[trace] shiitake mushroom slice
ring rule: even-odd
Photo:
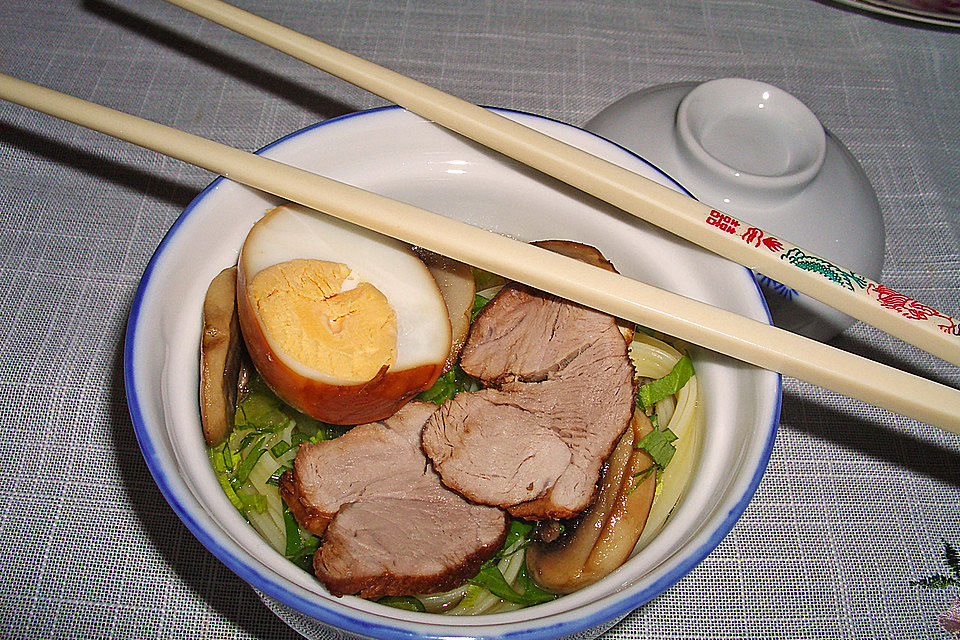
[[[636,545],[648,517],[655,490],[655,471],[651,470],[654,462],[646,452],[635,448],[635,444],[654,428],[643,411],[636,410],[629,427],[621,437],[606,464],[600,480],[599,494],[593,505],[577,519],[566,524],[573,528],[553,543],[535,543],[527,550],[526,561],[535,581],[544,588],[557,593],[569,593],[600,580],[624,563]],[[560,240],[534,242],[538,246],[613,272],[615,268],[596,248],[575,242]],[[632,341],[634,334],[633,326],[619,320],[618,325],[627,342]]]
[[[247,376],[244,355],[245,351],[238,320],[236,297],[237,270],[234,266],[221,271],[209,285],[204,301],[200,359],[201,363],[200,394],[201,419],[204,437],[208,445],[212,446],[224,440],[232,433],[238,396]]]
[[[647,453],[634,447],[637,442],[654,428],[642,410],[636,410],[630,424],[608,460],[600,482],[600,492],[596,501],[583,515],[573,532],[565,535],[554,544],[535,543],[527,549],[526,562],[536,583],[545,589],[557,593],[569,593],[600,580],[624,563],[636,545],[648,517],[655,490],[655,471],[644,474],[654,463]]]

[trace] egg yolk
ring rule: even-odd
[[[373,284],[361,282],[354,288],[343,292],[342,287],[351,270],[344,264],[318,260],[298,259],[271,266],[257,273],[247,287],[247,292],[266,336],[280,352],[323,374],[349,382],[361,383],[371,380],[383,367],[392,365],[396,357],[397,328],[395,312],[384,295]]]

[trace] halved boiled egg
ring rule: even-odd
[[[422,390],[428,389],[440,374],[451,349],[451,327],[445,302],[431,273],[406,244],[296,205],[283,205],[272,210],[254,225],[243,244],[238,264],[238,311],[243,337],[253,362],[267,384],[288,404],[322,421],[339,424],[356,424],[385,418]]]

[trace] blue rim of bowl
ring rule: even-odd
[[[421,638],[440,640],[451,636],[519,640],[548,640],[587,630],[620,618],[648,602],[677,582],[705,558],[731,530],[756,492],[768,464],[779,421],[782,397],[782,377],[777,373],[777,392],[767,438],[754,474],[738,502],[732,506],[712,535],[684,560],[659,579],[634,594],[628,589],[613,602],[587,615],[571,620],[542,625],[552,617],[565,615],[561,613],[533,620],[536,626],[471,637],[469,632],[483,627],[446,627],[447,632],[433,635],[417,629],[431,623],[397,620],[395,626],[362,619],[372,615],[356,609],[353,616],[333,611],[315,601],[291,592],[282,584],[236,556],[208,532],[192,515],[168,480],[141,411],[135,380],[133,356],[142,304],[154,271],[166,247],[199,203],[226,178],[218,177],[193,199],[171,226],[148,263],[137,289],[128,318],[124,348],[124,382],[128,406],[138,443],[148,468],[162,494],[184,524],[210,552],[247,583],[285,605],[324,624],[358,634],[391,640],[410,640]],[[262,154],[287,141],[321,127],[380,112],[401,109],[395,105],[351,113],[314,124],[291,133],[259,149],[256,153]],[[617,147],[647,165],[688,196],[694,196],[663,171],[641,157],[600,136],[580,129],[585,133]],[[516,114],[569,126],[559,121],[517,110],[490,108],[494,112]],[[764,298],[750,270],[745,268],[770,324],[772,320]],[[513,622],[502,626],[513,627],[527,623]]]

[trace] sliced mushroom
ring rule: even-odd
[[[586,513],[573,532],[554,544],[533,544],[527,551],[526,562],[536,582],[545,589],[558,593],[569,593],[600,580],[626,561],[636,544],[648,517],[655,490],[655,471],[643,474],[655,464],[646,452],[634,448],[634,444],[654,428],[648,418],[638,409],[631,421],[631,428],[624,433],[609,459],[600,483],[600,493],[596,501]]]
[[[427,267],[437,284],[446,305],[452,329],[452,340],[450,353],[445,361],[443,371],[448,372],[457,361],[468,336],[475,293],[475,283],[472,269],[469,265],[435,253],[419,248],[414,251]]]
[[[605,258],[599,250],[592,246],[572,241],[562,240],[544,240],[531,243],[537,246],[615,273],[619,273],[611,262]],[[618,318],[617,324],[627,343],[632,342],[634,335],[633,324]]]
[[[238,321],[236,298],[236,268],[232,267],[222,271],[210,284],[203,304],[203,327],[201,343],[201,368],[200,391],[201,417],[204,436],[208,445],[215,445],[229,436],[233,429],[239,385],[246,376],[242,366],[244,349]]]

